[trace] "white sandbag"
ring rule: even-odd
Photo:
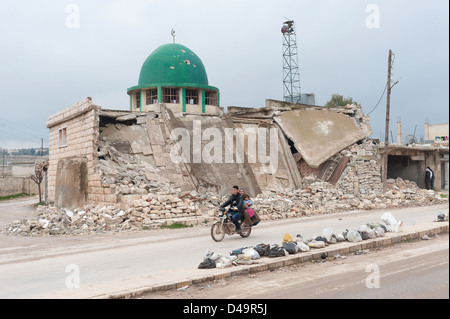
[[[299,251],[304,252],[310,251],[310,247],[304,243],[300,241],[298,243],[297,241],[297,246],[299,249]]]
[[[381,216],[381,220],[388,226],[396,226],[400,224],[398,222],[395,218],[390,212],[386,212]]]
[[[330,242],[334,233],[332,228],[330,227],[328,227],[324,229],[322,233],[322,237],[323,237],[328,241],[326,242]]]
[[[232,265],[232,260],[230,258],[224,257],[220,257],[216,263],[216,268],[220,268],[221,269],[225,268],[233,266]]]
[[[383,228],[379,227],[375,227],[373,230],[377,238],[378,237],[384,237],[385,233]]]
[[[339,234],[337,235],[336,236],[337,242],[341,242],[345,241],[345,238],[343,234]]]
[[[367,231],[369,228],[370,230],[370,227],[366,225],[361,225],[356,229],[360,232]]]
[[[325,242],[323,241],[318,241],[314,240],[308,243],[308,245],[309,247],[314,248],[324,248],[325,246]]]
[[[220,257],[222,257],[218,254],[213,252],[208,249],[206,249],[203,256],[204,260],[204,261],[208,259],[215,261],[219,260]]]
[[[326,242],[329,244],[333,244],[337,243],[337,238],[335,234],[333,234],[330,240]]]
[[[350,229],[347,233],[347,240],[350,242],[358,242],[362,241],[362,238],[360,234],[357,230],[353,229]]]
[[[250,256],[250,259],[259,259],[260,257],[259,253],[253,248],[251,246],[250,248],[246,248],[241,252],[245,255],[243,256]]]
[[[400,225],[396,225],[394,226],[390,225],[386,225],[386,228],[387,232],[401,232],[402,230],[402,226]]]
[[[386,230],[389,232],[401,232],[402,230],[402,226],[403,222],[401,221],[397,221],[394,217],[390,212],[385,212],[381,217],[381,218],[384,222],[386,225]]]

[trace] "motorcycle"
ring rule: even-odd
[[[231,214],[223,211],[219,210],[219,220],[215,221],[212,225],[211,230],[211,236],[215,242],[219,242],[223,240],[226,235],[232,235],[236,234],[236,227],[232,220]],[[241,232],[238,234],[242,237],[245,238],[250,236],[252,228],[245,223],[243,217],[239,221],[241,228]]]

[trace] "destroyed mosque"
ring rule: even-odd
[[[310,184],[318,181],[327,182],[351,193],[381,192],[382,186],[380,168],[381,159],[378,147],[369,137],[372,133],[368,116],[363,115],[361,106],[353,105],[337,108],[325,108],[320,106],[292,104],[268,99],[261,108],[228,106],[226,112],[220,105],[220,90],[209,83],[205,68],[201,60],[192,50],[178,43],[160,45],[143,63],[137,85],[128,88],[129,110],[109,110],[97,105],[88,97],[48,118],[49,140],[48,201],[56,207],[73,208],[89,205],[113,205],[126,209],[149,192],[164,191],[181,195],[195,190],[197,194],[207,192],[222,196],[228,194],[233,185],[240,185],[252,196],[267,193],[279,193],[307,188]]]

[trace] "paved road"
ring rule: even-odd
[[[34,197],[29,197],[21,199],[9,200],[0,202],[0,227],[6,226],[11,223],[17,220],[25,219],[29,219],[35,216],[33,204],[35,204],[39,201],[37,196],[32,196]]]
[[[402,248],[402,251],[390,251],[389,255],[382,253],[378,256],[367,256],[362,257],[350,256],[356,260],[348,261],[347,267],[338,267],[333,264],[329,265],[330,271],[320,270],[321,275],[320,280],[316,280],[305,283],[295,281],[290,276],[290,281],[281,289],[272,289],[260,294],[254,294],[254,298],[264,298],[273,299],[285,296],[284,298],[356,299],[449,299],[449,248],[448,235],[443,238],[430,242],[422,243],[421,247],[416,247]],[[307,269],[303,269],[302,273],[308,273]],[[380,278],[374,277],[376,273]],[[301,275],[297,278],[302,279]]]
[[[213,242],[209,234],[209,227],[197,227],[188,229],[151,231],[134,234],[112,234],[108,236],[93,236],[42,238],[24,238],[8,236],[0,236],[0,298],[29,298],[66,292],[71,283],[67,281],[72,275],[79,273],[80,290],[86,288],[111,282],[119,283],[127,279],[148,276],[162,276],[169,271],[191,267],[196,268],[202,259],[204,250],[208,248],[220,254],[228,254],[231,250],[260,243],[280,243],[284,234],[289,233],[294,236],[299,233],[304,237],[319,235],[325,227],[332,227],[337,232],[369,222],[377,222],[384,211],[376,211],[343,213],[274,222],[264,222],[256,227],[249,238],[243,239],[238,236],[226,237],[222,243]],[[402,219],[405,225],[415,225],[435,221],[438,209],[448,209],[447,204],[437,206],[399,209],[391,211],[397,219]]]
[[[243,299],[399,299],[449,299],[449,234],[444,234],[426,241],[416,241],[395,246],[386,247],[380,250],[376,249],[370,249],[363,255],[348,254],[343,258],[337,258],[319,263],[304,263],[277,269],[271,272],[262,272],[246,276],[233,277],[226,280],[190,286],[185,289],[148,293],[138,298],[153,299],[200,299],[239,300],[244,303]],[[276,312],[272,306],[269,312]]]

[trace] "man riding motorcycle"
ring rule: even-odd
[[[229,205],[230,205],[230,209],[228,211],[231,215],[231,216],[233,223],[236,227],[236,232],[239,233],[241,232],[241,227],[239,223],[239,219],[243,218],[244,212],[244,206],[243,199],[240,193],[239,192],[239,187],[235,185],[236,186],[233,186],[232,194],[228,200],[224,203],[221,205],[219,209],[223,212],[225,211],[225,207]]]

